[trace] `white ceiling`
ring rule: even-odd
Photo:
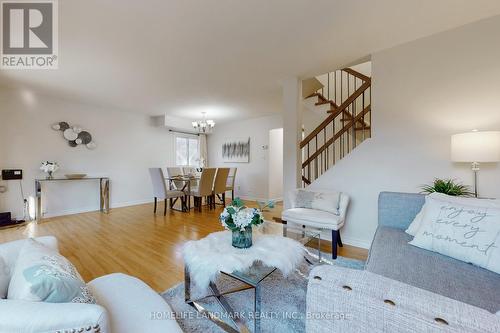
[[[0,84],[25,88],[41,93],[153,115],[165,113],[188,118],[199,118],[202,111],[207,111],[210,118],[220,121],[253,117],[280,111],[281,96],[280,81],[291,76],[308,77],[338,68],[377,51],[487,17],[500,14],[500,0],[253,0],[249,1],[223,0],[61,0],[59,4],[59,69],[52,71],[0,71]]]

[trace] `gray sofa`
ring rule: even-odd
[[[484,269],[429,251],[408,245],[412,237],[404,232],[423,205],[425,196],[418,194],[383,192],[379,195],[378,227],[370,249],[365,271],[358,271],[334,266],[324,265],[314,268],[310,275],[308,287],[306,328],[308,332],[489,332],[500,332],[500,315],[493,314],[500,310],[500,275]]]

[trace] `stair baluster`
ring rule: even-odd
[[[302,153],[302,177],[303,185],[306,186],[319,177],[338,161],[351,152],[360,143],[371,136],[371,78],[349,68],[327,73],[326,93],[324,86],[309,97],[315,97],[318,101],[316,105],[329,104],[328,115],[324,121],[301,141],[300,146]],[[327,132],[330,125],[332,132]]]

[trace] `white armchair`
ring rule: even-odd
[[[349,197],[344,193],[339,193],[324,191],[305,190],[311,193],[316,197],[321,196],[328,198],[333,198],[338,194],[338,202],[331,200],[331,207],[328,207],[328,201],[323,199],[322,206],[327,206],[323,209],[314,208],[305,208],[304,205],[297,205],[296,197],[299,190],[294,190],[289,193],[290,208],[282,211],[282,219],[283,223],[291,223],[313,228],[327,230],[331,230],[332,236],[332,258],[337,259],[337,246],[343,247],[340,235],[340,230],[343,226],[345,222],[346,214],[349,203]]]
[[[88,286],[100,305],[95,304],[35,302],[5,299],[11,274],[25,240],[20,240],[11,242],[0,244],[0,266],[5,265],[4,270],[0,269],[0,332],[25,333],[87,332],[100,333],[134,333],[139,332],[158,333],[162,332],[181,333],[182,331],[175,320],[175,316],[167,320],[153,320],[152,314],[157,313],[167,314],[172,313],[170,306],[155,292],[140,280],[123,274],[113,274],[104,276],[89,282]],[[36,240],[53,249],[58,249],[57,238],[50,236],[37,238]]]

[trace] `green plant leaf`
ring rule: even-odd
[[[453,196],[472,196],[473,192],[470,190],[469,186],[459,183],[454,180],[450,179],[440,179],[436,178],[432,184],[426,184],[421,187],[423,193],[429,194],[434,192],[441,193]]]

